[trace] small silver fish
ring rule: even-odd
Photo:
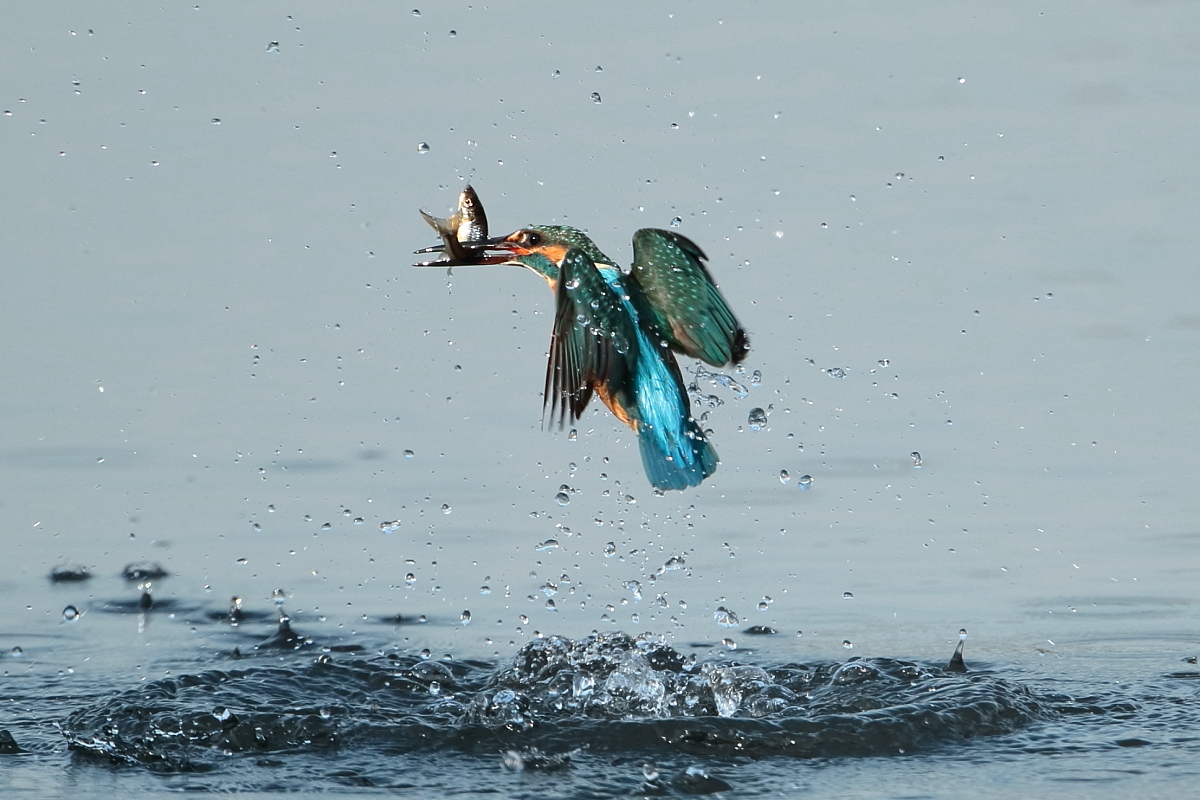
[[[478,264],[484,253],[483,243],[488,239],[488,225],[483,206],[473,188],[468,184],[459,195],[457,211],[448,218],[437,218],[421,209],[420,213],[425,220],[442,237],[442,244],[418,250],[417,254],[439,252],[444,256],[436,261],[422,263],[417,266]]]

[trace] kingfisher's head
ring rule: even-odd
[[[574,227],[554,225],[538,225],[525,227],[505,237],[487,241],[488,249],[507,251],[510,255],[503,263],[524,266],[539,274],[554,288],[562,261],[569,249],[578,249],[595,262],[610,263],[608,258],[601,252],[587,235]]]

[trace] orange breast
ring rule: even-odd
[[[616,417],[626,425],[632,429],[637,430],[636,424],[626,409],[620,405],[618,400],[610,394],[607,386],[599,384],[595,384],[594,390],[597,395]]]

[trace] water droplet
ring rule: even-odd
[[[538,544],[535,548],[536,551],[543,552],[548,552],[559,548],[560,546],[559,542],[554,538],[550,538]]]
[[[572,428],[568,433],[568,441],[576,441],[578,434],[576,429]]]
[[[453,29],[449,31],[449,35],[452,39],[453,38],[457,36],[457,31]]]
[[[561,74],[560,70],[555,69],[551,74],[551,78],[554,79],[560,78]]]
[[[615,555],[616,551],[616,547],[615,543],[610,541],[604,545],[603,552],[605,556],[610,558]]]
[[[770,605],[765,601],[760,601],[757,606],[757,608],[760,612],[763,611],[767,611]]]
[[[280,588],[276,588],[272,594],[272,600],[277,606],[281,606],[286,601],[286,592]]]
[[[425,142],[423,141],[418,144],[417,149],[419,153],[424,154],[430,152],[430,146]]]
[[[824,371],[831,377],[839,379],[844,379],[848,373],[846,369],[839,367],[834,367],[832,368],[826,368]]]
[[[266,52],[271,53],[278,53],[280,49],[280,45],[278,41],[273,41],[268,44],[266,48]]]
[[[724,628],[729,628],[736,627],[739,623],[739,618],[736,613],[722,606],[714,612],[714,619],[717,625]]]
[[[570,497],[568,493],[563,491],[561,491],[556,494],[555,499],[559,506],[567,506],[570,501]]]
[[[798,488],[802,491],[808,491],[811,487],[813,480],[811,476],[806,474],[800,477],[797,481]]]
[[[785,469],[780,471],[779,476],[781,483],[786,484],[790,481],[790,476],[789,472]]]
[[[211,120],[211,124],[214,125],[220,125],[222,121],[220,118],[212,118]]]
[[[215,719],[221,722],[225,722],[231,718],[232,714],[225,706],[215,706],[210,713]]]
[[[920,468],[922,465],[922,461],[921,454],[917,451],[913,451],[910,455],[913,461],[913,466],[916,468]]]
[[[73,605],[67,605],[62,612],[62,617],[65,622],[75,622],[81,616],[79,610]]]
[[[421,13],[419,9],[413,9],[412,12],[412,16],[415,17],[420,17]]]
[[[959,636],[960,640],[965,640],[967,637],[967,630],[963,627],[959,632]]]
[[[462,625],[468,625],[471,621],[471,612],[468,610],[464,610],[460,615],[460,621]]]
[[[853,644],[850,639],[845,639],[842,643],[843,647],[848,650],[853,649]]]
[[[14,658],[18,658],[23,656],[23,649],[19,646],[14,646],[10,652],[10,656]]]
[[[411,588],[415,585],[416,579],[415,574],[410,572],[405,575],[405,582],[406,588]]]
[[[598,65],[596,65],[594,72],[599,73],[603,72],[602,66]]]
[[[671,220],[670,225],[671,228],[679,228],[682,223],[682,219],[677,216]]]
[[[452,507],[448,504],[443,504],[441,507],[442,513],[448,515],[452,512]]]
[[[748,417],[748,425],[751,431],[759,431],[766,427],[767,423],[767,415],[764,409],[760,407],[756,407],[751,410]]]
[[[754,370],[750,378],[750,383],[751,387],[758,388],[761,384],[762,378],[762,374],[760,370]]]
[[[846,591],[843,594],[843,599],[853,599],[854,596],[852,592]]]
[[[640,582],[636,580],[630,580],[625,583],[625,589],[631,593],[635,601],[640,601],[642,598],[642,588]]]
[[[597,92],[592,92],[591,97],[592,101],[596,104],[600,104],[602,102],[601,95]]]

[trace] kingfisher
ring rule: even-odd
[[[487,239],[477,231],[465,237],[467,259],[459,259],[449,243],[417,252],[444,251],[453,258],[431,264],[505,264],[525,267],[543,278],[555,295],[555,312],[544,391],[543,414],[559,426],[581,418],[594,393],[618,419],[636,432],[644,469],[651,484],[659,490],[681,490],[698,485],[717,469],[718,455],[694,417],[675,353],[682,353],[717,367],[740,363],[749,352],[749,340],[705,265],[707,257],[693,241],[673,231],[651,228],[639,229],[633,236],[633,265],[625,273],[583,232],[567,225],[534,225],[500,238]],[[443,225],[443,240],[452,238],[453,230]]]

